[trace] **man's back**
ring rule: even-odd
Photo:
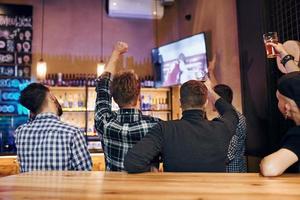
[[[160,120],[156,118],[149,116],[144,116],[139,109],[133,108],[127,108],[121,109],[116,112],[112,111],[111,106],[112,102],[112,98],[110,90],[111,84],[111,74],[106,72],[97,80],[96,85],[97,98],[96,100],[95,127],[97,131],[101,137],[101,141],[105,156],[106,166],[106,170],[113,171],[120,171],[124,170],[124,159],[126,155],[128,150],[132,148],[137,142],[141,140],[152,127]]]
[[[209,122],[203,118],[204,114],[202,111],[196,110],[191,110],[183,112],[183,117],[181,120],[165,122],[160,123],[162,129],[164,145],[163,147],[162,156],[164,164],[164,169],[165,171],[206,172],[216,172],[225,171],[226,156],[226,152],[229,141],[229,136],[223,133],[224,125],[219,121]]]
[[[121,109],[115,113],[115,117],[111,118],[103,127],[102,131],[100,131],[102,138],[103,149],[105,154],[106,164],[107,170],[114,171],[119,171],[124,170],[123,162],[128,150],[145,136],[148,131],[160,120],[149,116],[145,116],[137,109]]]
[[[235,128],[238,122],[236,113],[232,106],[220,98],[216,103],[216,107],[224,114],[224,119],[218,119],[211,121],[204,119],[204,112],[200,110],[188,110],[183,112],[183,116],[181,120],[165,122],[160,122],[156,125],[151,130],[146,136],[129,151],[125,159],[125,168],[128,172],[133,173],[149,171],[151,166],[149,164],[155,156],[161,154],[164,165],[164,171],[175,172],[225,172],[227,157],[227,151],[230,139],[235,132]]]
[[[19,127],[16,131],[16,140],[17,152],[22,172],[38,170],[91,170],[92,166],[91,158],[86,145],[83,133],[77,128],[61,122],[57,116],[51,113],[43,113],[36,116],[34,120],[26,124]]]

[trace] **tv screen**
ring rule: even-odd
[[[165,87],[182,84],[190,80],[201,80],[205,77],[208,72],[207,65],[207,59],[205,37],[205,33],[201,33],[194,35],[168,44],[154,49],[152,49],[152,60],[156,73],[156,87]]]

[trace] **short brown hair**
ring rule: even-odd
[[[130,104],[132,105],[136,105],[138,99],[140,94],[140,82],[137,75],[134,72],[128,71],[127,72],[117,73],[114,77],[110,88],[112,96],[117,104],[119,105],[119,107],[125,106]]]
[[[208,92],[207,87],[200,81],[195,80],[191,80],[186,82],[181,86],[180,91],[180,97],[181,105],[183,109],[190,108],[197,108],[201,107],[205,104],[207,100]]]

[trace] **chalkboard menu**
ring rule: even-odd
[[[28,6],[7,4],[0,4],[0,155],[4,155],[16,152],[14,137],[14,132],[17,127],[27,121],[29,113],[28,110],[21,106],[18,102],[20,91],[28,85],[30,81],[32,58],[32,6]]]
[[[0,4],[0,115],[22,115],[27,114],[18,103],[18,99],[20,94],[20,89],[25,85],[29,83],[32,60],[32,6],[27,6],[7,4]]]
[[[32,6],[25,6],[5,4],[0,4],[0,77],[11,77],[30,78],[31,67],[32,61]]]

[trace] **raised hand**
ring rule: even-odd
[[[214,54],[212,59],[213,60],[209,61],[209,67],[208,68],[209,72],[214,72],[216,66],[216,62],[217,58],[216,59],[217,55],[215,54]]]
[[[121,55],[127,52],[128,50],[128,44],[120,41],[115,44],[114,49],[107,64],[106,63],[106,67],[105,71],[110,72],[113,76],[116,72],[116,68],[119,58],[120,60]]]
[[[270,45],[274,47],[277,52],[279,53],[281,58],[282,58],[288,54],[284,47],[281,43],[276,43],[278,44],[270,42],[268,43],[266,43],[266,45]]]
[[[128,50],[128,44],[124,42],[120,41],[116,43],[114,49],[114,51],[118,52],[119,54],[123,54],[127,52]]]

